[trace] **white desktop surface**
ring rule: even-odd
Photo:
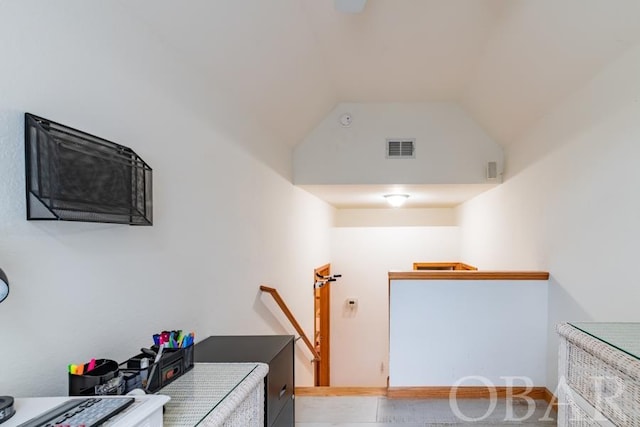
[[[162,395],[148,395],[146,396],[134,396],[136,401],[122,412],[103,424],[103,426],[114,427],[130,427],[138,425],[144,426],[146,425],[156,427],[157,423],[150,424],[145,422],[154,416],[159,409],[160,420],[162,420],[162,408],[164,404],[170,400],[170,397]],[[35,398],[16,398],[14,403],[15,415],[8,420],[1,424],[1,427],[15,427],[39,415],[52,408],[65,402],[70,399],[84,399],[81,397],[39,397]],[[119,397],[128,397],[126,396],[99,396],[104,398]]]

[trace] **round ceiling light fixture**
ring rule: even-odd
[[[390,206],[395,207],[401,207],[407,200],[410,196],[407,194],[388,194],[383,196],[389,204]]]

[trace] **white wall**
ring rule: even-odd
[[[388,272],[392,270],[411,271],[413,262],[428,261],[459,261],[459,232],[456,226],[436,227],[336,227],[331,232],[332,273],[344,275],[341,279],[331,284],[331,386],[361,386],[386,387],[389,337],[389,303]],[[358,309],[350,310],[345,303],[348,298],[358,298]]]
[[[462,259],[466,262],[488,268],[548,270],[551,274],[549,297],[549,318],[548,387],[555,388],[557,372],[557,343],[554,324],[571,320],[620,321],[640,321],[638,309],[640,290],[635,269],[640,238],[640,169],[637,164],[640,157],[640,47],[636,46],[606,68],[591,82],[543,118],[530,132],[507,151],[507,178],[504,184],[464,204],[459,210],[462,235]]]
[[[389,387],[474,386],[481,385],[485,382],[498,386],[517,385],[544,386],[546,382],[547,312],[547,292],[548,284],[545,280],[392,280],[389,300],[390,324]],[[477,377],[483,377],[479,385]],[[519,377],[517,381],[507,377]]]
[[[313,329],[313,297],[306,287],[313,268],[329,261],[329,233],[334,209],[290,184],[289,152],[277,139],[254,124],[219,87],[213,85],[145,33],[144,27],[130,20],[127,10],[113,2],[7,0],[0,2],[0,226],[0,265],[11,279],[11,295],[0,306],[0,324],[8,340],[0,348],[0,393],[18,396],[67,394],[66,366],[100,356],[122,361],[150,343],[150,335],[158,330],[180,328],[194,330],[200,339],[210,334],[293,333],[281,325],[261,299],[257,287],[264,282],[278,287],[307,330]],[[134,148],[154,169],[154,226],[148,227],[82,223],[32,222],[25,221],[23,114],[25,110]],[[298,349],[297,384],[310,386],[312,374],[308,356]]]
[[[391,280],[390,298],[390,342],[389,387],[477,386],[485,383],[500,386],[517,385],[545,386],[546,382],[546,366],[548,281],[542,280]],[[521,377],[516,380],[508,377]]]
[[[468,184],[485,182],[487,161],[497,161],[501,172],[503,155],[501,147],[493,140],[456,103],[433,102],[429,103],[339,103],[294,150],[294,183],[301,184]],[[386,159],[386,138],[415,138],[415,159]],[[353,116],[351,127],[345,128],[339,124],[339,116],[346,112]]]
[[[410,226],[414,227],[425,226],[453,226],[457,225],[456,212],[454,208],[419,208],[403,209],[388,208],[384,209],[337,209],[335,216],[335,227],[385,227]]]

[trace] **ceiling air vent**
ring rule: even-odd
[[[391,159],[398,158],[415,158],[415,139],[387,139],[386,150],[386,157]]]

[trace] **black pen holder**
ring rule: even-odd
[[[129,359],[120,365],[120,369],[127,380],[126,392],[141,385],[141,387],[152,393],[167,385],[188,371],[193,367],[193,345],[185,348],[164,348],[161,356],[158,362],[154,363],[153,359],[147,354],[141,353]],[[142,361],[145,357],[148,361],[148,365],[145,367]],[[152,350],[157,352],[158,348],[154,346]]]
[[[165,354],[167,355],[167,359],[171,360],[170,364],[175,365],[175,361],[181,361],[180,366],[180,374],[184,374],[192,368],[193,368],[194,358],[194,347],[195,346],[191,345],[183,348],[164,348],[163,353],[163,359]],[[155,351],[156,347],[155,346],[151,348]]]
[[[69,373],[69,396],[90,396],[98,394],[122,394],[124,390],[119,384],[118,380],[119,376],[119,370],[118,363],[112,360],[106,359],[97,359],[95,363],[95,368],[81,375],[73,374]]]

